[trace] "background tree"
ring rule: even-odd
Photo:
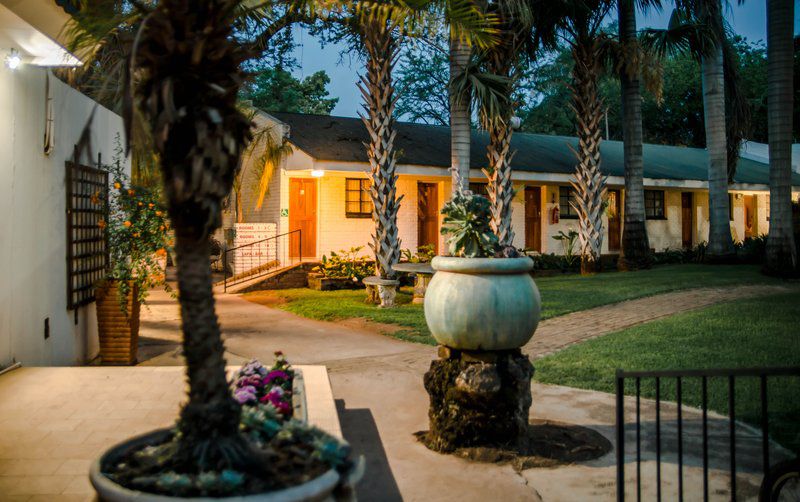
[[[768,73],[769,99],[768,103],[770,174],[770,225],[767,243],[766,266],[769,272],[779,274],[795,274],[798,266],[797,249],[794,237],[791,194],[792,158],[791,144],[793,120],[793,90],[792,59],[794,7],[793,0],[767,0],[768,58]]]
[[[267,111],[328,115],[332,112],[340,98],[330,98],[327,87],[330,82],[330,78],[325,71],[318,71],[300,81],[284,68],[280,67],[262,67],[255,69],[253,75],[241,93],[241,99],[252,101],[254,107]]]
[[[403,51],[397,71],[397,84],[398,96],[396,111],[398,118],[412,122],[445,126],[449,126],[449,98],[448,87],[449,83],[448,68],[449,61],[444,42],[436,38],[427,42],[419,40],[409,46]]]

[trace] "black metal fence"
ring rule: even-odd
[[[626,391],[635,401],[635,478],[635,494],[637,502],[643,499],[643,440],[650,441],[654,438],[643,436],[643,381],[647,388],[647,394],[654,397],[654,403],[648,399],[647,407],[650,412],[654,409],[655,471],[655,494],[651,488],[645,496],[646,500],[661,500],[663,495],[672,500],[683,500],[685,492],[691,494],[693,499],[699,499],[698,486],[685,487],[686,433],[687,413],[694,420],[700,419],[702,478],[702,500],[709,501],[709,383],[714,382],[714,399],[718,412],[721,404],[720,393],[727,392],[727,416],[723,418],[724,423],[715,417],[714,431],[726,430],[726,441],[718,441],[714,448],[715,470],[727,469],[729,477],[730,500],[737,500],[737,428],[747,427],[749,440],[761,442],[753,448],[760,448],[760,468],[763,481],[769,481],[769,474],[774,465],[771,458],[770,435],[769,381],[779,377],[793,377],[796,384],[800,375],[800,367],[785,368],[716,369],[702,370],[617,372],[616,379],[617,501],[625,501]],[[676,478],[667,479],[662,467],[664,453],[664,413],[665,389],[669,389],[670,408],[676,422],[670,425],[670,440],[678,444],[671,444],[670,456],[677,465]],[[737,385],[745,379],[758,388],[758,402],[736,403]],[[749,404],[749,409],[758,408],[758,412],[747,416],[748,425],[737,420],[737,404]],[[692,403],[685,402],[687,385],[692,385]],[[663,489],[665,482],[670,483],[670,495],[666,495]],[[720,442],[727,442],[722,451],[718,448]],[[719,458],[725,458],[725,463],[720,465]],[[700,403],[695,403],[698,390]],[[786,457],[786,450],[782,448],[782,457]],[[752,465],[752,450],[748,456]],[[700,410],[688,407],[699,405]],[[676,488],[677,496],[672,494]],[[758,423],[754,423],[756,415]]]
[[[282,268],[301,263],[303,259],[302,254],[302,233],[299,229],[243,245],[226,249],[223,252],[224,290],[231,286],[243,283],[266,275]]]

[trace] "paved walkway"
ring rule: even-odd
[[[228,364],[236,364],[253,357],[269,361],[274,350],[282,349],[294,364],[327,364],[344,435],[367,460],[367,476],[359,487],[360,500],[449,500],[462,502],[499,498],[506,500],[612,500],[615,494],[613,453],[593,462],[554,469],[537,469],[518,474],[509,467],[477,464],[428,451],[413,439],[412,434],[427,427],[427,396],[422,385],[422,375],[435,356],[435,348],[404,342],[350,326],[309,320],[281,311],[254,304],[235,296],[219,296],[217,309],[226,341]],[[181,399],[182,377],[173,368],[68,368],[6,374],[0,378],[0,500],[92,500],[85,473],[89,461],[99,450],[121,438],[172,422]],[[562,387],[533,384],[532,417],[593,427],[613,441],[614,399],[611,395]],[[733,288],[729,291],[684,292],[585,311],[586,322],[598,322],[591,333],[603,333],[670,314],[656,306],[664,302],[679,311],[753,294],[767,294],[777,290]],[[159,292],[151,297],[150,308],[142,311],[141,337],[147,353],[155,356],[144,363],[150,366],[180,365],[178,308],[174,301]],[[528,350],[535,355],[558,348],[556,332],[571,333],[561,346],[583,339],[579,327],[566,330],[579,313],[543,322]],[[740,478],[741,495],[752,494],[759,475],[746,467]],[[724,499],[727,477],[713,470],[712,483],[718,496]],[[611,314],[625,318],[623,325],[599,325],[603,317]],[[698,469],[696,460],[687,467],[687,476],[696,481]],[[542,350],[535,347],[539,337],[552,339]],[[724,420],[715,420],[712,429],[726,426]],[[646,458],[652,467],[652,454],[646,449]],[[724,460],[715,458],[715,466],[724,466]],[[644,403],[645,414],[652,411],[649,403]],[[27,382],[13,381],[27,374]],[[635,315],[637,309],[647,309],[646,313]],[[741,458],[758,454],[745,452]]]

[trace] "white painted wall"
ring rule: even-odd
[[[66,214],[65,160],[72,157],[73,146],[78,140],[91,113],[95,109],[91,138],[95,157],[99,151],[104,160],[111,161],[115,135],[123,130],[119,117],[51,76],[50,85],[55,121],[55,150],[47,157],[42,150],[45,120],[45,87],[46,69],[23,65],[16,72],[0,66],[0,367],[17,360],[25,365],[67,365],[80,364],[94,357],[98,352],[97,329],[94,303],[77,311],[67,311]],[[44,340],[44,318],[50,319],[50,339]]]

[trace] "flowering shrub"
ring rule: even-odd
[[[331,252],[331,257],[323,256],[320,265],[314,268],[314,272],[321,273],[324,277],[332,279],[336,278],[345,279],[350,279],[354,282],[358,282],[371,275],[374,271],[374,263],[363,257],[360,257],[360,252],[363,248],[363,246],[353,247],[349,250],[340,250],[339,253]]]
[[[285,419],[292,416],[292,387],[294,372],[282,352],[278,351],[275,355],[275,361],[272,367],[268,369],[255,359],[247,363],[235,374],[233,382],[233,390],[234,398],[242,405],[256,406],[260,404],[271,404]]]
[[[166,210],[157,192],[149,188],[134,185],[122,167],[123,152],[117,137],[117,148],[113,163],[105,168],[110,172],[110,193],[108,221],[101,220],[98,225],[107,230],[110,264],[108,278],[118,281],[120,308],[125,312],[127,305],[127,297],[133,284],[138,287],[138,302],[144,302],[150,288],[161,286],[170,291],[169,287],[166,283],[163,270],[156,256],[166,257],[169,241],[168,233],[169,223]]]

